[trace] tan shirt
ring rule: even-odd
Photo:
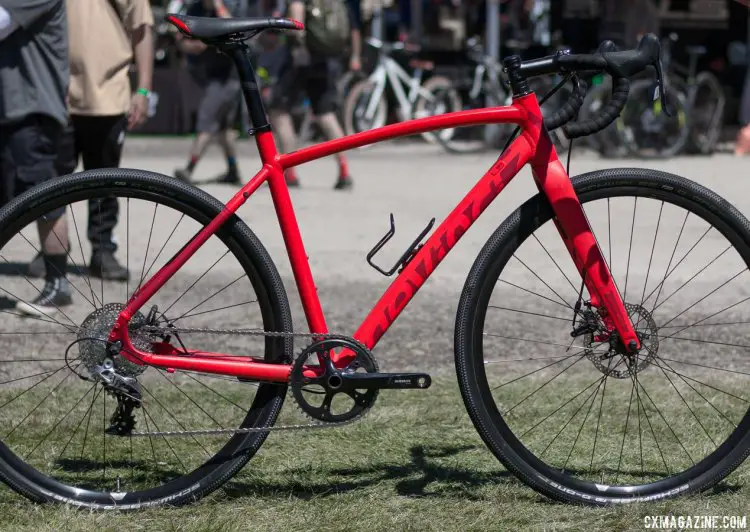
[[[106,116],[126,113],[129,109],[131,90],[128,72],[133,56],[130,34],[142,25],[153,26],[153,14],[148,0],[66,0],[68,17],[70,77],[69,100],[69,110],[71,114]]]

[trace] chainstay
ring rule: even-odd
[[[129,437],[186,437],[229,434],[243,434],[276,432],[339,428],[359,421],[367,414],[369,409],[356,418],[341,422],[317,422],[305,424],[283,425],[263,427],[240,427],[232,429],[203,429],[172,431],[142,432],[131,432]],[[363,345],[358,341],[350,336],[333,333],[312,333],[273,331],[267,331],[259,329],[230,329],[161,327],[147,326],[138,329],[146,332],[158,334],[178,334],[182,333],[239,335],[277,337],[293,337],[323,339],[345,339]],[[296,403],[292,395],[292,400]]]

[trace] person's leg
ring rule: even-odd
[[[126,115],[102,116],[74,116],[72,118],[76,134],[77,147],[82,156],[84,169],[115,168],[119,166],[127,124]],[[89,275],[110,280],[127,280],[129,276],[128,270],[115,260],[117,245],[113,237],[113,231],[118,221],[119,207],[117,197],[112,196],[95,200],[88,200],[88,221],[87,234],[92,250]]]
[[[236,123],[239,117],[239,107],[241,87],[238,79],[230,78],[225,84],[223,94],[223,104],[220,109],[218,119],[220,126],[220,130],[217,136],[217,141],[223,151],[227,164],[227,173],[218,180],[224,183],[237,184],[241,184],[241,178],[238,170],[237,161],[236,139],[237,139]]]
[[[11,161],[4,161],[4,173],[10,173],[15,183],[14,195],[20,194],[38,184],[53,178],[58,174],[55,167],[63,126],[50,117],[39,115],[32,115],[12,131],[6,140]],[[19,312],[37,316],[48,315],[61,307],[72,304],[71,290],[66,278],[67,256],[69,247],[65,209],[61,208],[50,212],[37,221],[37,225],[45,269],[45,284],[36,297],[29,301],[19,301],[16,307]]]
[[[222,82],[218,80],[208,80],[205,86],[204,93],[199,106],[196,124],[196,136],[191,147],[188,164],[184,169],[176,169],[174,175],[185,182],[190,180],[196,166],[205,153],[212,139],[220,130],[220,125],[217,118],[222,104]]]
[[[72,120],[64,127],[59,146],[57,158],[55,162],[55,170],[57,176],[64,176],[73,173],[77,166],[80,153],[77,148],[77,144],[75,130]],[[27,273],[29,277],[38,278],[44,278],[46,271],[44,257],[41,249],[29,264]]]
[[[281,153],[288,153],[295,150],[297,141],[292,117],[288,111],[300,95],[301,83],[300,84],[301,75],[300,70],[293,67],[288,49],[281,57],[277,82],[273,85],[269,105],[269,118],[277,145]],[[285,173],[287,184],[292,187],[299,187],[299,182],[295,168],[289,168]]]
[[[306,88],[315,115],[319,126],[328,140],[332,140],[344,136],[344,132],[336,114],[339,104],[340,97],[335,82],[341,71],[340,61],[332,59],[327,61],[325,65],[311,71],[311,75],[307,81]],[[351,188],[353,182],[350,175],[346,156],[339,152],[336,156],[339,169],[339,173],[335,188],[339,190]]]

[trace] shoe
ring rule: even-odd
[[[27,271],[27,276],[31,278],[45,278],[45,266],[43,256],[41,252],[37,253],[33,260],[29,263]]]
[[[334,186],[334,190],[350,190],[353,186],[353,180],[348,176],[344,177],[340,176]]]
[[[300,188],[301,185],[299,179],[295,177],[293,178],[285,177],[285,180],[288,188]]]
[[[59,277],[49,280],[47,280],[40,294],[30,302],[19,301],[16,305],[16,310],[25,315],[39,317],[48,316],[57,311],[62,307],[72,305],[71,288],[66,278]]]
[[[241,184],[241,179],[238,171],[235,167],[227,171],[227,173],[220,177],[217,181],[218,183],[231,184],[237,185]]]
[[[95,252],[92,256],[89,268],[89,275],[100,278],[107,280],[124,281],[129,279],[129,272],[124,266],[120,265],[112,252],[104,251],[100,252]]]
[[[176,169],[174,172],[174,177],[182,181],[187,182],[191,182],[191,172],[187,169]]]

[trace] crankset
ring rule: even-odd
[[[423,389],[430,386],[431,380],[429,375],[421,373],[379,373],[375,359],[367,348],[355,341],[340,339],[325,339],[309,345],[296,360],[291,372],[290,381],[293,397],[302,410],[313,419],[328,422],[339,422],[351,420],[362,416],[374,403],[379,389],[407,389],[414,388]],[[354,358],[343,368],[336,368],[331,357],[332,350],[345,348],[354,354]]]

